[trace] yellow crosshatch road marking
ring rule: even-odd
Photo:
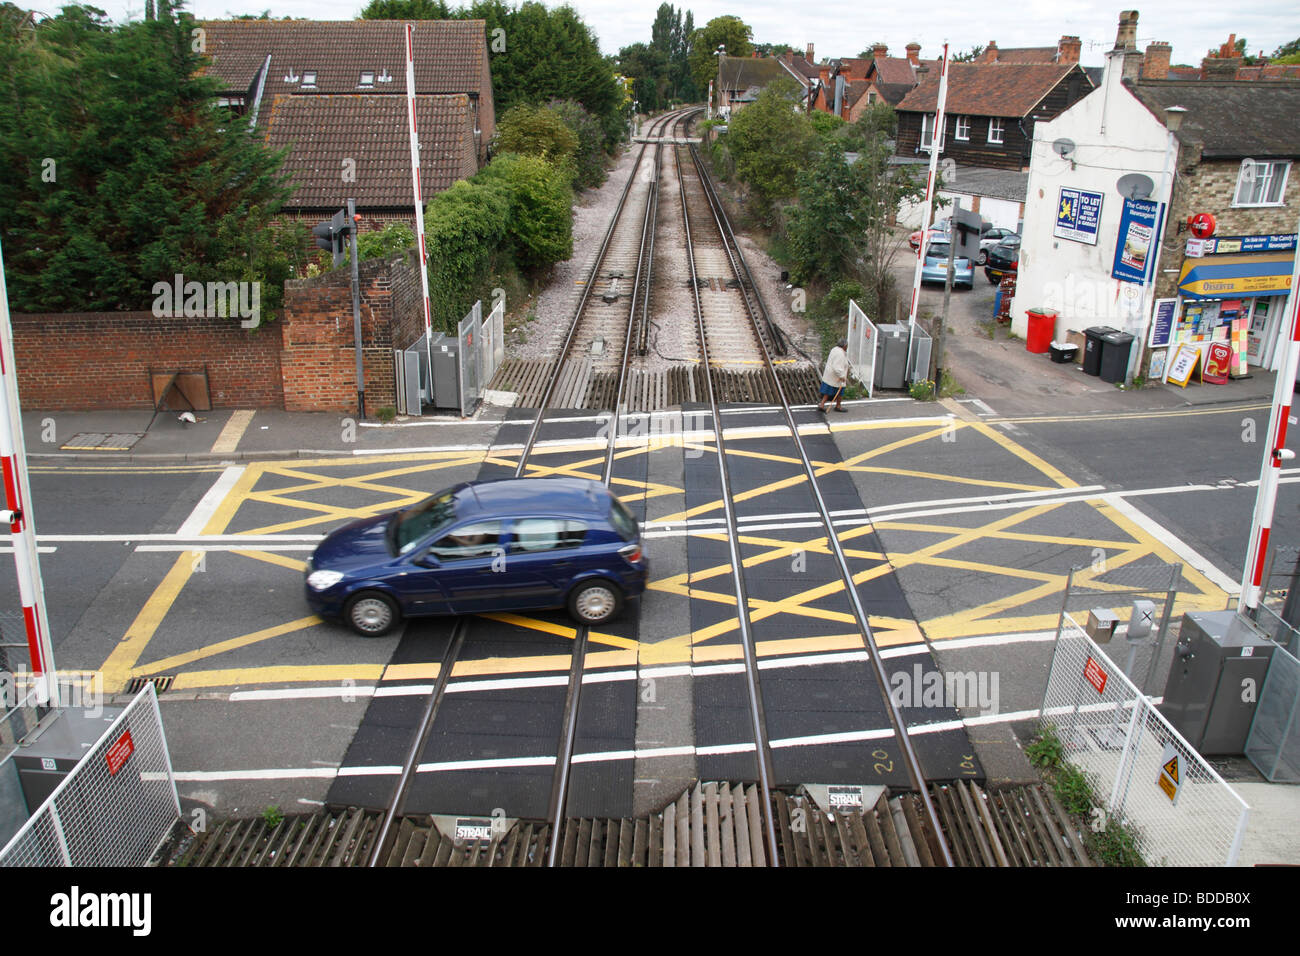
[[[1032,611],[1034,604],[1063,592],[1067,573],[963,557],[987,540],[1078,549],[1081,558],[1062,563],[1087,566],[1074,579],[1102,592],[1123,586],[1106,582],[1106,572],[1145,560],[1175,563],[1182,559],[1099,496],[1084,503],[1029,502],[963,527],[950,515],[862,524],[836,531],[848,557],[873,564],[855,574],[856,585],[907,568],[925,567],[987,576],[987,600],[977,606],[919,622],[873,615],[869,620],[880,647],[984,634],[1051,629],[1058,615]],[[516,452],[453,451],[250,463],[202,531],[206,535],[225,534],[247,504],[298,511],[295,517],[235,533],[271,534],[303,529],[324,530],[338,522],[402,507],[428,495],[439,471],[493,462],[513,469]],[[374,682],[436,678],[438,664],[274,665],[199,669],[195,665],[247,647],[290,638],[318,624],[295,603],[286,622],[243,634],[226,633],[207,644],[141,664],[144,654],[199,564],[200,551],[180,552],[103,666],[106,689],[121,689],[129,678],[177,668],[176,689],[300,682]],[[896,431],[897,437],[841,461],[814,461],[817,475],[857,472],[934,481],[999,493],[1079,488],[1079,483],[984,421],[923,419],[837,424],[835,431]],[[740,656],[734,621],[727,620],[652,644],[593,631],[589,667],[735,660]],[[994,443],[1040,477],[1042,481],[983,478],[891,466],[890,456],[940,439],[963,428]],[[797,635],[799,618],[838,622],[850,628],[846,633],[757,642],[759,656],[862,649],[851,614],[816,607],[818,601],[843,589],[838,578],[774,598],[750,594],[752,621],[786,615]],[[651,580],[648,591],[735,607],[734,596],[707,587],[730,578],[729,563]],[[530,474],[597,477],[602,462],[588,441],[541,447],[530,460]],[[825,534],[785,539],[766,534],[741,534],[747,568],[789,559],[798,552],[828,554]],[[566,653],[536,657],[491,658],[459,664],[455,676],[503,675],[568,670]],[[1222,607],[1226,596],[1198,571],[1186,566],[1178,610]],[[628,459],[668,447],[716,454],[714,443],[653,434],[637,445],[622,439],[617,458]],[[305,560],[253,547],[220,553],[301,575]],[[575,630],[564,624],[518,614],[484,615],[520,627],[572,641]],[[623,478],[615,482],[620,491],[650,500],[684,493],[680,486]],[[886,555],[864,544],[876,530],[908,533],[922,542]],[[765,496],[805,482],[802,473],[779,477],[736,498],[761,505]],[[1039,530],[1056,516],[1060,527],[1080,528],[1080,507],[1102,519],[1093,538]],[[800,465],[797,458],[746,448],[740,435],[729,446],[729,457]],[[648,515],[648,520],[671,524],[722,510],[716,499],[670,515]],[[374,495],[376,499],[348,507],[320,502],[312,496],[341,489]],[[1093,568],[1098,553],[1106,556],[1104,569]]]

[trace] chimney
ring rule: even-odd
[[[1218,56],[1222,58],[1230,58],[1236,56],[1236,38],[1235,33],[1230,35],[1228,41],[1220,47]]]
[[[1057,63],[1066,65],[1079,63],[1081,48],[1081,39],[1077,36],[1062,36],[1058,42]]]
[[[1153,42],[1147,46],[1142,64],[1141,78],[1145,80],[1167,80],[1171,56],[1171,44],[1164,42]]]
[[[983,62],[994,63],[998,62],[999,52],[996,41],[990,40],[988,45],[981,58]]]
[[[1237,78],[1238,70],[1242,63],[1242,58],[1238,56],[1206,56],[1202,62],[1202,80],[1233,80]]]
[[[1136,50],[1136,42],[1138,11],[1131,10],[1120,12],[1116,41],[1114,50],[1123,52]]]
[[[815,63],[814,54],[814,43],[810,42],[806,46],[806,51],[805,58],[808,63]]]
[[[919,65],[919,53],[922,46],[918,43],[908,43],[906,47],[908,61],[914,67]]]
[[[886,43],[878,42],[872,45],[872,58],[881,59],[888,57],[888,48]]]

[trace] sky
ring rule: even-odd
[[[946,40],[955,53],[994,40],[999,47],[1052,46],[1065,33],[1082,39],[1081,63],[1088,66],[1104,64],[1104,53],[1113,46],[1119,12],[1131,5],[1107,7],[1079,0],[1022,0],[1012,5],[976,5],[967,0],[934,0],[877,7],[877,12],[843,13],[856,5],[797,5],[776,0],[747,0],[743,3],[712,1],[679,5],[692,11],[697,28],[716,16],[737,15],[753,28],[756,42],[786,43],[800,49],[813,42],[817,59],[855,56],[878,40],[888,43],[890,55],[904,56],[907,42],[920,42],[924,58],[938,57]],[[1138,48],[1154,40],[1172,43],[1172,62],[1198,65],[1207,51],[1225,42],[1230,34],[1248,39],[1248,52],[1270,54],[1280,45],[1300,37],[1300,17],[1294,0],[1255,0],[1246,8],[1236,8],[1219,0],[1160,0],[1139,5]],[[650,28],[661,0],[571,0],[570,4],[597,35],[603,52],[614,55],[622,46],[650,40]],[[271,15],[343,20],[356,17],[365,0],[188,0],[187,9],[199,18],[220,18],[233,14],[271,11]],[[143,17],[143,0],[86,0],[116,20]],[[51,13],[58,9],[55,0],[42,0],[38,9]]]

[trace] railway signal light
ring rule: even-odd
[[[354,227],[354,220],[349,218],[345,210],[339,210],[330,220],[317,224],[311,231],[319,248],[331,251],[333,258],[333,266],[337,268],[345,260],[347,239]]]

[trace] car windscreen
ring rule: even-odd
[[[636,538],[638,531],[636,520],[618,498],[611,496],[610,522],[622,538],[626,541],[631,541]]]
[[[398,555],[406,552],[430,533],[455,519],[455,490],[447,490],[394,514],[387,529],[388,547],[391,554]]]

